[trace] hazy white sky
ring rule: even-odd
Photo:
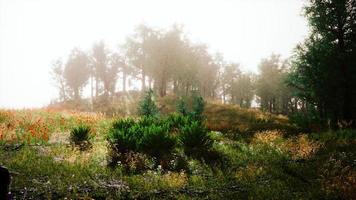
[[[259,61],[273,52],[281,54],[285,57],[290,56],[295,45],[303,40],[308,33],[307,21],[300,15],[304,0],[124,0],[0,0],[0,107],[8,107],[15,108],[44,106],[57,95],[57,90],[53,87],[49,73],[52,61],[59,57],[65,58],[73,47],[78,47],[84,50],[89,49],[95,41],[104,40],[111,48],[115,48],[125,40],[138,24],[143,23],[153,27],[164,28],[168,27],[175,23],[183,24],[191,40],[208,44],[211,52],[221,52],[228,61],[240,62],[244,70],[256,71]]]

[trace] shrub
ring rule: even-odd
[[[190,120],[191,120],[190,117],[181,115],[176,113],[172,113],[174,114],[171,114],[166,118],[163,120],[163,123],[168,125],[171,131],[175,132],[176,131],[177,131],[187,124],[189,124]]]
[[[151,125],[154,124],[161,124],[162,122],[163,121],[159,118],[154,116],[143,116],[138,120],[137,124],[142,127],[146,127]]]
[[[141,129],[143,132],[138,145],[139,151],[144,152],[150,155],[155,157],[160,160],[165,156],[171,154],[171,153],[174,149],[176,144],[176,138],[169,134],[169,127],[166,125],[162,125],[162,126],[154,124],[149,125],[151,126],[144,127]]]
[[[205,103],[204,98],[198,95],[194,95],[193,98],[192,106],[192,110],[191,114],[193,119],[198,120],[202,120],[203,118],[203,112],[205,107]]]
[[[119,153],[125,153],[131,151],[137,151],[137,142],[141,132],[139,129],[141,128],[134,120],[130,119],[122,119],[113,123],[113,125],[108,134],[108,141],[111,148]]]
[[[122,119],[113,123],[113,125],[109,131],[107,138],[109,146],[108,159],[108,164],[113,167],[117,165],[120,161],[128,170],[130,163],[130,156],[132,152],[137,152],[137,143],[140,131],[138,131],[139,127],[134,120],[130,119]]]
[[[81,125],[80,126],[73,128],[70,133],[70,139],[71,143],[78,147],[79,147],[80,150],[84,150],[91,146],[90,139],[91,139],[90,132],[90,128],[89,126]]]
[[[168,124],[162,124],[158,118],[150,117],[142,117],[138,122],[134,122],[132,119],[120,120],[114,123],[113,127],[109,130],[108,138],[110,150],[109,155],[110,161],[108,162],[112,165],[115,164],[119,161],[125,164],[126,161],[129,160],[126,156],[131,152],[142,153],[155,157],[160,161],[165,161],[164,159],[167,155],[171,154],[174,149],[176,145],[176,138],[172,135],[170,135],[170,130]]]
[[[213,141],[208,133],[208,131],[205,126],[200,123],[196,121],[194,121],[182,127],[179,137],[179,140],[183,147],[185,154],[189,156],[199,156],[197,157],[203,156],[203,154],[207,152],[211,149],[213,142]]]
[[[189,117],[193,120],[198,121],[202,121],[203,119],[203,114],[205,106],[205,102],[202,96],[201,96],[197,94],[193,93],[191,98],[190,104],[191,102],[189,109],[187,105],[186,99],[182,98],[182,97],[178,100],[176,108],[177,112],[184,116]]]
[[[290,122],[295,125],[299,128],[304,132],[320,131],[321,121],[318,115],[315,111],[311,111],[307,112],[298,112],[294,113],[289,116]]]
[[[188,116],[189,114],[188,108],[186,103],[185,99],[181,97],[181,99],[180,97],[177,103],[176,108],[176,109],[178,112],[179,113],[184,116]]]
[[[338,141],[351,141],[356,139],[356,130],[348,129],[341,129],[343,130],[331,131],[324,132],[318,133],[314,133],[310,134],[310,138],[316,140],[323,142]]]
[[[139,103],[139,106],[138,111],[139,115],[144,116],[154,116],[158,115],[158,109],[153,98],[154,96],[153,90],[151,89],[147,91],[145,97],[144,95],[144,99]]]
[[[125,119],[121,119],[114,122],[113,123],[112,127],[115,129],[127,129],[131,128],[134,124],[135,126],[135,121],[133,119],[129,118]]]

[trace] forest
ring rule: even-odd
[[[44,107],[33,109],[0,109],[0,199],[356,199],[356,0],[307,0],[302,11],[308,22],[309,29],[308,36],[295,47],[291,56],[286,58],[275,52],[260,60],[257,72],[244,70],[239,63],[230,61],[221,53],[212,53],[207,44],[191,40],[182,25],[175,24],[166,29],[140,24],[115,48],[103,41],[94,42],[89,49],[73,48],[68,57],[54,59],[50,67],[51,84],[56,87],[57,97]]]

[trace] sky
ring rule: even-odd
[[[58,94],[50,75],[51,63],[57,58],[66,58],[75,46],[83,50],[89,50],[95,42],[103,40],[110,48],[116,50],[134,30],[136,26],[143,23],[156,28],[168,28],[174,24],[181,24],[189,38],[194,42],[207,44],[211,53],[220,52],[227,61],[240,63],[244,71],[258,72],[258,65],[260,61],[273,53],[280,54],[285,58],[291,56],[296,45],[304,40],[308,33],[307,21],[302,15],[303,0],[0,0],[0,108],[29,108],[46,106]]]

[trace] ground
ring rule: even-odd
[[[6,166],[12,173],[11,193],[14,199],[177,199],[356,199],[356,131],[351,130],[329,131],[317,133],[300,133],[294,125],[289,123],[286,117],[269,114],[254,110],[242,109],[236,106],[223,105],[211,103],[207,105],[205,113],[207,126],[211,131],[210,135],[214,140],[214,148],[219,158],[213,162],[197,160],[192,158],[187,159],[187,170],[163,170],[158,166],[142,171],[137,170],[127,171],[120,167],[111,168],[107,166],[108,153],[106,135],[115,117],[106,117],[100,114],[50,110],[46,109],[34,110],[0,110],[0,165]],[[72,146],[69,141],[69,130],[79,124],[86,124],[92,128],[92,148],[82,151]],[[135,158],[132,167],[137,167]]]

